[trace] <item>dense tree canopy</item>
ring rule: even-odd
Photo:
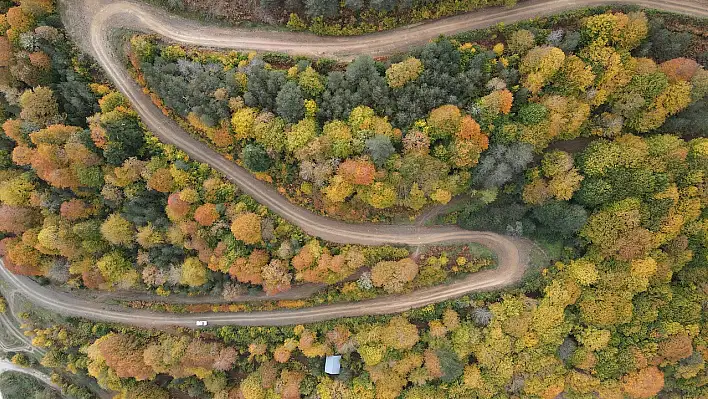
[[[595,13],[566,23],[528,22],[523,29],[499,30],[500,42],[489,47],[442,38],[409,55],[386,62],[365,57],[332,70],[321,61],[291,60],[275,55],[207,52],[158,43],[152,37],[134,36],[130,56],[138,81],[152,90],[155,104],[264,180],[295,199],[327,211],[333,208],[397,212],[450,201],[453,195],[466,194],[460,208],[439,219],[477,230],[492,230],[534,240],[529,277],[512,290],[468,296],[390,316],[382,315],[287,327],[222,327],[193,333],[186,329],[155,331],[74,320],[56,321],[30,311],[21,315],[34,344],[47,350],[41,365],[59,371],[52,379],[62,382],[62,375],[89,376],[121,398],[215,397],[220,398],[557,398],[703,398],[706,393],[706,299],[708,139],[701,136],[708,82],[703,58],[692,59],[702,39],[683,28],[690,20],[668,24],[639,12]],[[83,62],[60,44],[62,35],[50,18],[55,4],[41,0],[22,0],[19,7],[1,7],[0,64],[2,80],[0,158],[0,252],[9,271],[68,287],[108,289],[150,289],[160,294],[222,294],[224,305],[158,305],[178,312],[235,311],[296,307],[412,291],[494,263],[482,248],[469,247],[412,252],[406,248],[333,245],[308,236],[246,196],[217,173],[146,133],[126,99],[103,84],[86,84]],[[246,295],[280,294],[299,284],[336,285],[307,299],[240,303]],[[323,357],[342,354],[342,374],[336,378],[321,373]],[[308,1],[304,7],[314,16],[337,12],[338,2]],[[402,2],[343,2],[350,9],[405,7]]]
[[[22,104],[16,117],[2,121],[3,145],[11,155],[10,166],[0,172],[0,252],[8,268],[18,274],[48,277],[52,282],[96,289],[150,289],[164,295],[174,292],[217,292],[228,298],[245,294],[247,285],[271,295],[286,291],[297,283],[323,283],[336,285],[363,267],[383,260],[398,261],[396,253],[369,260],[355,247],[344,249],[326,243],[306,265],[301,260],[305,253],[301,247],[312,239],[239,192],[236,187],[202,164],[190,161],[177,149],[161,144],[140,126],[137,116],[122,96],[101,84],[92,88],[100,98],[100,112],[90,118],[88,129],[70,125],[29,122],[22,113]],[[372,161],[363,158],[344,162],[338,168],[348,184],[366,187],[372,184],[376,170]],[[376,128],[382,133],[372,137],[368,145],[360,142],[380,164],[394,153],[390,125]],[[255,172],[268,170],[273,154],[258,143],[251,143],[242,149],[243,165]],[[338,151],[348,151],[352,134],[350,123],[329,124],[326,133],[338,142]],[[261,137],[263,126],[280,120],[271,115],[254,115],[244,135]],[[392,194],[384,189],[367,192],[374,204],[390,204]],[[300,124],[306,142],[318,126],[314,118]],[[356,129],[368,128],[365,116],[352,122]],[[289,143],[299,143],[297,132],[291,132]],[[30,94],[42,93],[39,87]]]
[[[615,137],[625,132],[644,133],[659,128],[667,121],[686,124],[673,115],[696,115],[703,101],[706,71],[697,62],[681,56],[658,65],[650,59],[631,56],[654,32],[648,18],[642,13],[604,13],[579,21],[579,31],[554,30],[546,39],[529,29],[505,31],[505,42],[491,48],[441,38],[399,62],[384,63],[365,56],[357,58],[344,69],[326,73],[306,59],[285,70],[266,62],[269,58],[237,53],[188,57],[176,48],[142,38],[140,52],[149,44],[153,56],[133,64],[168,108],[177,112],[219,148],[239,156],[250,170],[266,174],[282,188],[310,198],[317,207],[341,216],[358,210],[400,212],[401,206],[416,211],[427,203],[441,202],[468,189],[471,185],[484,188],[501,187],[518,177],[534,153],[540,153],[554,141],[573,139],[581,135]],[[538,205],[549,199],[569,200],[584,178],[573,168],[551,176],[540,170],[539,176],[529,176],[525,202]],[[217,89],[224,112],[212,113],[207,124],[196,106],[185,108],[160,79],[177,73],[191,85],[212,84],[190,99],[202,105],[213,101],[200,97]],[[373,183],[359,184],[341,175],[340,163],[347,165],[366,159],[374,163],[376,175]],[[333,3],[307,3],[313,15],[325,15]],[[224,68],[206,78],[186,73],[200,68],[215,69],[221,63]],[[420,169],[415,175],[406,172],[412,163]],[[231,138],[224,129],[230,125],[235,135]],[[253,147],[253,139],[262,147]]]

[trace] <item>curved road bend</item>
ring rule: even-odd
[[[0,340],[0,349],[6,352],[12,351],[13,352],[23,351],[28,352],[32,352],[36,350],[29,339],[16,327],[14,323],[6,313],[0,313],[0,328],[4,329],[6,334],[14,339],[21,344],[12,345],[7,343],[5,343]]]
[[[103,6],[97,5],[85,0],[83,15],[90,19],[89,34],[92,52],[119,90],[127,96],[147,126],[163,141],[175,145],[196,160],[208,164],[225,175],[256,200],[312,235],[334,242],[373,245],[389,243],[414,245],[437,242],[446,237],[463,234],[471,241],[479,242],[493,240],[499,243],[505,238],[489,233],[473,233],[452,227],[440,228],[370,224],[352,224],[335,221],[315,214],[292,204],[270,186],[254,178],[251,174],[192,137],[158,109],[133,81],[118,58],[113,55],[108,37],[112,29],[125,26],[148,31],[152,31],[178,42],[214,47],[282,51],[293,53],[345,57],[363,53],[378,54],[405,49],[422,43],[441,34],[449,34],[488,26],[503,21],[509,22],[546,14],[555,13],[582,5],[593,5],[613,3],[605,0],[591,0],[580,3],[564,0],[532,0],[510,10],[495,8],[407,28],[362,37],[330,38],[298,33],[254,31],[210,27],[166,14],[152,7],[124,1],[113,2]],[[708,17],[708,9],[689,1],[671,1],[641,0],[628,3]]]
[[[29,375],[39,380],[48,386],[57,391],[61,392],[61,387],[52,382],[50,377],[38,370],[31,368],[26,368],[18,366],[9,361],[4,359],[0,359],[0,374],[7,371],[12,371],[21,373]],[[0,399],[2,399],[1,395]]]
[[[512,10],[492,9],[383,33],[355,38],[323,38],[305,34],[253,31],[209,27],[169,15],[147,6],[120,1],[101,6],[87,0],[79,11],[89,24],[89,38],[92,52],[119,90],[128,97],[146,125],[162,140],[180,148],[196,160],[207,163],[225,175],[255,199],[308,233],[333,242],[375,245],[391,243],[413,245],[458,242],[475,242],[486,246],[497,255],[498,265],[497,269],[483,271],[451,284],[419,290],[414,293],[359,302],[328,305],[303,309],[246,313],[189,315],[156,313],[138,310],[114,309],[42,287],[27,278],[10,273],[5,267],[0,268],[0,276],[15,286],[34,303],[63,314],[97,320],[155,327],[172,325],[193,326],[196,320],[206,320],[217,325],[287,325],[320,321],[343,317],[395,313],[456,297],[472,291],[496,289],[518,281],[524,273],[527,262],[524,242],[487,232],[471,232],[451,226],[427,227],[345,223],[328,219],[292,204],[273,189],[192,137],[159,111],[132,80],[119,59],[113,56],[108,38],[111,29],[123,27],[152,31],[182,43],[217,47],[274,51],[345,58],[364,53],[376,55],[411,48],[439,35],[486,27],[499,22],[510,22],[536,16],[555,13],[582,5],[608,4],[612,2],[595,0],[579,3],[561,0],[529,1]],[[646,0],[629,3],[699,16],[708,16],[708,10],[689,2],[653,1]]]
[[[46,352],[45,348],[36,347],[32,344],[32,340],[27,336],[24,333],[21,329],[17,327],[15,323],[20,323],[20,319],[16,316],[15,295],[20,293],[15,285],[11,283],[9,288],[4,284],[9,282],[0,278],[0,289],[6,301],[6,311],[0,314],[0,327],[9,337],[13,337],[19,344],[15,346],[11,346],[5,343],[0,341],[0,349],[7,351],[22,351],[30,353],[37,353],[43,356]],[[3,266],[1,269],[5,270]]]
[[[421,289],[409,294],[382,297],[375,299],[351,303],[341,303],[302,309],[233,313],[176,314],[158,313],[144,310],[128,309],[85,300],[41,286],[29,278],[11,273],[4,267],[0,267],[0,278],[6,281],[30,301],[46,309],[65,315],[89,319],[148,327],[160,327],[177,326],[194,327],[197,320],[207,320],[211,325],[273,326],[303,324],[346,317],[397,313],[458,297],[473,291],[491,290],[503,287],[518,281],[523,275],[528,259],[525,251],[519,249],[529,245],[528,242],[503,237],[487,239],[477,236],[486,234],[469,232],[469,236],[462,231],[431,242],[470,241],[474,240],[488,246],[498,256],[498,265],[496,269],[478,272],[453,283]]]
[[[441,34],[450,34],[489,26],[499,22],[510,22],[562,11],[582,5],[596,5],[613,3],[605,0],[592,0],[581,2],[562,0],[530,0],[513,9],[493,8],[425,24],[362,37],[330,38],[298,33],[254,31],[210,27],[170,15],[148,6],[124,1],[113,2],[102,6],[85,0],[83,13],[90,21],[89,30],[90,46],[97,60],[120,91],[127,96],[149,129],[163,141],[177,146],[195,160],[206,163],[222,173],[257,201],[314,236],[333,242],[372,245],[389,243],[415,245],[461,239],[508,248],[514,246],[503,237],[492,233],[466,231],[453,227],[428,227],[404,225],[352,224],[331,220],[292,204],[272,187],[254,178],[251,174],[192,137],[158,109],[134,82],[125,69],[121,60],[114,56],[108,39],[110,31],[121,26],[155,32],[170,39],[184,43],[215,47],[280,51],[292,53],[345,57],[363,53],[380,54],[405,49],[425,42]],[[627,3],[700,16],[708,17],[708,7],[698,5],[693,1],[631,0]]]

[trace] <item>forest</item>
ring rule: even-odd
[[[474,294],[394,315],[353,318],[295,326],[144,329],[56,316],[24,304],[19,316],[34,346],[46,350],[40,362],[74,398],[90,398],[91,394],[64,381],[62,375],[93,380],[124,398],[315,399],[530,398],[702,398],[708,395],[708,267],[708,139],[706,135],[708,63],[705,21],[648,11],[616,9],[593,9],[433,41],[420,50],[386,59],[359,58],[350,63],[182,47],[152,36],[130,35],[126,63],[155,104],[195,135],[301,204],[333,217],[351,220],[405,220],[431,205],[460,201],[437,221],[533,239],[553,260],[517,286],[498,291]],[[23,0],[17,3],[0,2],[0,92],[0,254],[7,269],[47,284],[85,290],[153,292],[160,295],[208,295],[229,300],[260,293],[276,295],[302,284],[330,284],[347,301],[410,291],[495,265],[493,257],[482,247],[443,247],[419,257],[406,247],[337,245],[309,236],[245,194],[207,165],[193,161],[177,148],[163,144],[147,130],[124,96],[112,88],[93,61],[70,44],[51,0]],[[333,377],[323,372],[324,355],[342,354],[342,374]]]
[[[293,284],[336,284],[352,276],[357,283],[334,287],[335,294],[355,299],[437,284],[456,274],[474,272],[493,263],[487,254],[470,254],[453,257],[441,254],[422,260],[410,258],[407,247],[366,247],[335,245],[311,237],[245,195],[206,165],[190,161],[182,151],[162,144],[146,132],[125,98],[107,85],[93,82],[89,65],[72,48],[63,48],[64,37],[60,30],[32,19],[26,26],[17,25],[13,16],[8,34],[0,38],[10,45],[7,62],[12,86],[6,89],[2,126],[4,167],[0,174],[0,228],[3,232],[0,248],[7,268],[18,274],[41,277],[55,284],[103,290],[147,289],[165,297],[172,292],[215,294],[227,300],[247,299],[249,295],[275,295],[289,290]],[[54,65],[33,65],[31,59],[48,61],[52,53]],[[22,7],[13,7],[6,14],[20,13],[26,17]],[[73,107],[95,114],[73,115]],[[32,53],[24,49],[23,39],[33,44]],[[16,43],[9,43],[12,35],[17,37]],[[52,22],[50,13],[43,22]]]
[[[708,74],[699,63],[664,48],[660,38],[668,32],[660,18],[649,22],[644,14],[632,13],[596,18],[589,27],[507,30],[507,41],[488,46],[444,38],[428,45],[417,53],[382,62],[363,55],[347,65],[267,54],[202,52],[152,41],[150,37],[134,36],[130,60],[138,81],[152,91],[154,103],[181,120],[182,124],[264,180],[272,181],[295,202],[336,217],[355,220],[393,218],[414,214],[428,204],[444,204],[472,187],[480,198],[494,197],[502,186],[517,179],[552,142],[569,141],[579,137],[612,138],[624,133],[642,134],[656,130],[695,135],[706,114],[705,88]],[[526,204],[541,206],[550,199],[568,201],[583,181],[569,155],[556,153],[550,162],[567,165],[566,170],[549,171],[528,183]],[[675,33],[676,45],[686,47],[694,38]],[[690,78],[677,79],[676,70],[689,70]],[[667,127],[661,128],[667,118],[680,113]],[[708,62],[706,52],[695,54],[703,62]],[[633,49],[637,58],[621,59]],[[625,27],[614,39],[610,30]],[[659,43],[641,42],[645,35]]]
[[[362,268],[371,268],[371,273],[363,276],[360,286],[381,287],[388,292],[399,292],[418,275],[418,264],[410,258],[408,249],[392,247],[367,247],[332,245],[309,236],[246,196],[205,165],[193,162],[173,147],[163,145],[146,133],[122,96],[103,85],[94,85],[102,112],[89,117],[88,128],[55,123],[58,107],[52,89],[39,86],[22,94],[20,118],[7,120],[2,124],[5,134],[14,142],[8,150],[13,166],[2,171],[0,221],[7,236],[1,241],[6,267],[15,273],[32,276],[42,276],[58,284],[106,290],[142,287],[167,296],[171,291],[212,292],[231,300],[246,295],[248,287],[259,287],[270,296],[288,290],[294,282],[335,284]],[[477,271],[483,262],[481,257],[444,260],[441,268],[454,261],[466,266],[464,271]],[[405,264],[410,270],[403,281],[398,281],[389,268]],[[28,116],[28,112],[42,115],[44,121]],[[28,134],[24,131],[28,126],[41,128]]]

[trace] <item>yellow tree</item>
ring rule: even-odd
[[[383,209],[388,208],[394,205],[396,201],[396,193],[394,187],[384,182],[376,182],[359,192],[364,200],[371,206],[377,209]]]
[[[530,50],[527,55],[523,58],[519,68],[520,72],[523,76],[522,84],[534,94],[538,93],[549,81],[552,76],[561,68],[565,59],[565,55],[563,51],[558,48],[549,46],[541,46]]]
[[[336,175],[330,180],[330,184],[322,190],[325,194],[328,200],[335,202],[344,202],[354,191],[354,185],[348,181],[341,175]]]
[[[54,0],[23,0],[20,2],[20,7],[22,11],[34,17],[40,17],[53,12],[54,10]]]
[[[231,231],[235,238],[247,244],[256,244],[262,241],[261,230],[261,218],[253,212],[247,212],[239,215],[234,219],[231,227]]]
[[[410,57],[405,60],[391,65],[386,72],[386,79],[389,86],[393,88],[398,88],[403,87],[406,83],[417,79],[420,74],[423,70],[423,64],[418,58]]]
[[[231,122],[237,140],[241,140],[251,138],[253,137],[253,124],[257,115],[257,109],[244,107],[234,112]]]
[[[335,120],[325,124],[323,128],[323,135],[331,139],[332,145],[332,151],[334,156],[340,158],[348,158],[352,153],[352,134],[351,129],[344,121]]]
[[[57,120],[59,114],[58,105],[54,97],[53,92],[50,88],[39,86],[35,88],[25,91],[20,98],[19,101],[22,108],[20,115],[23,120],[35,123],[41,126],[45,126]]]
[[[374,286],[379,287],[383,287],[386,292],[393,293],[401,292],[405,288],[406,284],[414,279],[418,273],[418,265],[412,258],[405,258],[398,261],[382,261],[377,263],[371,270],[371,276]]]
[[[555,80],[556,84],[563,88],[570,94],[585,92],[588,87],[592,85],[595,79],[595,75],[592,71],[592,68],[576,55],[571,55],[566,57],[560,70],[559,75]]]
[[[188,257],[181,266],[180,284],[186,285],[193,287],[204,285],[207,281],[207,269],[203,263],[196,257]]]
[[[430,129],[430,136],[434,139],[451,137],[459,133],[462,120],[462,115],[460,109],[454,105],[444,105],[432,110],[427,120],[428,125]]]
[[[96,265],[105,281],[112,286],[118,286],[124,288],[128,288],[134,286],[140,278],[137,272],[133,267],[132,263],[119,252],[115,251],[107,254],[100,258],[96,264]]]
[[[115,213],[110,215],[102,225],[100,229],[101,233],[106,240],[112,244],[116,245],[129,246],[133,243],[134,228],[133,225],[119,214]]]
[[[419,341],[419,333],[416,325],[411,323],[404,317],[399,316],[401,317],[395,317],[390,320],[387,326],[382,329],[380,339],[383,344],[391,348],[398,350],[410,350]]]
[[[648,22],[644,13],[640,12],[633,12],[628,14],[620,13],[608,13],[600,14],[586,18],[584,22],[583,32],[592,42],[599,43],[603,45],[611,45],[623,51],[628,51],[638,46],[648,33]]]

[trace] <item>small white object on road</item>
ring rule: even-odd
[[[208,324],[208,322],[204,320],[199,320],[201,321],[196,321],[196,326],[207,326]]]

